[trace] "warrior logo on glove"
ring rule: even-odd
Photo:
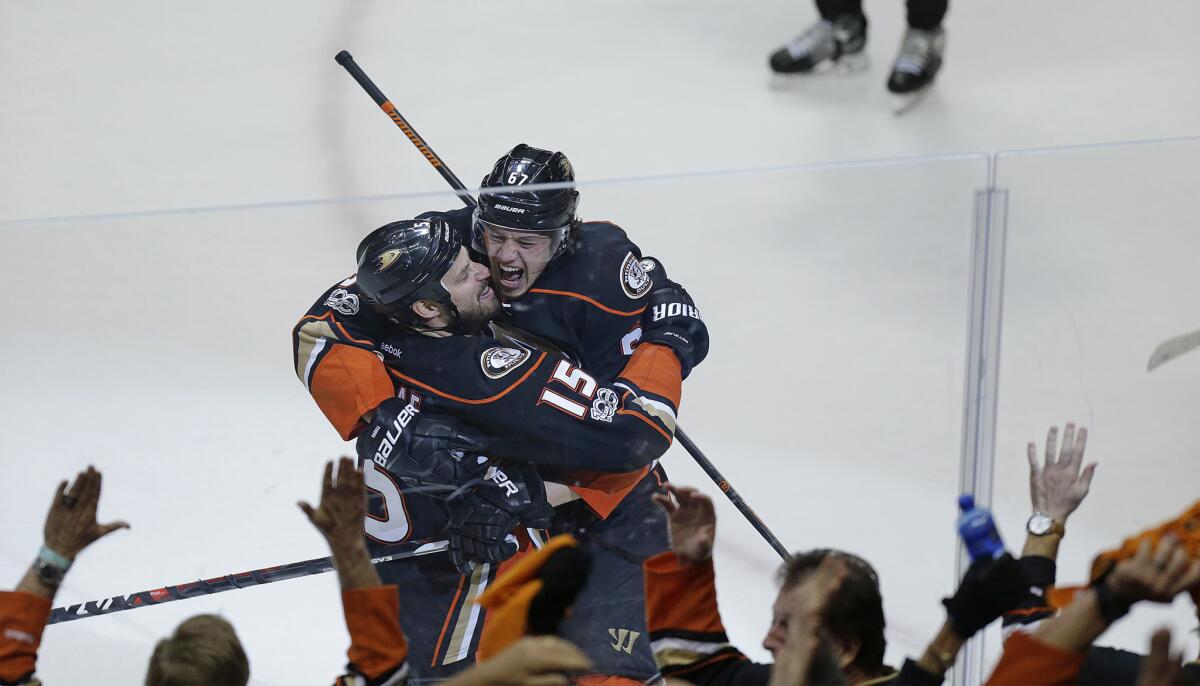
[[[670,317],[675,317],[684,316],[703,321],[698,309],[693,305],[677,302],[657,304],[652,309],[652,321],[657,322]]]

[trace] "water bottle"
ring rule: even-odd
[[[976,507],[973,496],[965,494],[959,497],[959,506],[962,513],[957,524],[958,531],[973,562],[986,557],[997,559],[1005,553],[1005,548],[991,514],[988,510]]]

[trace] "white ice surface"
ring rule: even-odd
[[[805,3],[631,2],[434,2],[83,3],[0,3],[0,220],[443,189],[441,181],[331,58],[346,47],[469,185],[517,140],[567,150],[583,179],[1199,134],[1197,4],[1179,0],[1134,13],[1127,3],[960,2],[950,9],[947,65],[930,97],[902,119],[891,115],[882,85],[901,30],[902,3],[870,3],[873,67],[851,78],[771,82],[765,56],[813,17]],[[325,554],[293,501],[315,497],[321,462],[345,449],[294,378],[287,331],[317,293],[349,270],[357,237],[386,219],[456,201],[444,199],[0,228],[0,284],[12,304],[1,345],[0,454],[8,497],[0,501],[0,577],[15,583],[37,548],[45,503],[57,480],[92,461],[107,474],[102,517],[127,517],[135,526],[86,552],[58,599],[73,602]],[[862,553],[879,567],[888,604],[890,661],[917,650],[941,620],[936,600],[952,587],[952,499],[957,485],[972,191],[986,183],[981,157],[924,164],[584,188],[584,215],[618,221],[692,290],[713,328],[713,354],[688,382],[681,422],[790,548],[834,545]],[[1145,378],[1144,359],[1159,341],[1198,327],[1194,151],[1140,153],[1013,165],[1012,260],[1002,380],[996,500],[1004,531],[1015,541],[1025,514],[1022,443],[1067,418],[1093,422],[1098,489],[1064,547],[1064,580],[1080,579],[1092,550],[1177,512],[1197,496],[1194,441],[1200,356],[1180,358]],[[40,670],[49,683],[137,682],[155,640],[193,612],[221,612],[233,621],[247,646],[256,684],[322,683],[341,668],[346,640],[333,577],[326,575],[48,628]],[[733,641],[756,658],[773,594],[774,555],[721,499],[717,579]],[[1082,249],[1086,279],[1150,285],[1144,290],[1072,290],[1073,279],[1022,286],[1012,273],[1070,273]],[[714,490],[678,447],[666,459],[673,480]],[[1032,332],[1068,327],[1077,320],[1086,357],[1059,338],[1044,346]],[[1117,638],[1138,649],[1151,619],[1135,617]],[[1034,296],[1057,288],[1068,305],[1046,313]],[[1144,327],[1102,327],[1111,311]],[[1176,637],[1192,625],[1179,607]]]

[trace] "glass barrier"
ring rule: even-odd
[[[1200,415],[1200,353],[1184,353],[1185,339],[1177,341],[1179,356],[1163,362],[1153,355],[1167,341],[1200,330],[1200,233],[1197,229],[1195,170],[1200,163],[1200,140],[1008,153],[996,157],[995,184],[1009,193],[994,492],[995,509],[1011,549],[1019,548],[1030,507],[1026,442],[1034,442],[1041,460],[1048,427],[1073,421],[1089,430],[1085,462],[1099,462],[1089,497],[1069,520],[1059,558],[1058,577],[1063,586],[1086,583],[1093,556],[1131,536],[1182,514],[1200,497],[1197,462],[1197,419]],[[1166,622],[1174,627],[1175,641],[1186,644],[1185,656],[1196,653],[1195,607],[1183,598],[1169,608],[1139,606],[1097,642],[1145,653],[1152,628]],[[993,629],[988,651],[993,660],[999,651],[998,631]]]
[[[712,353],[687,381],[678,421],[789,550],[838,547],[866,557],[880,573],[887,617],[890,665],[919,652],[943,620],[939,599],[953,587],[955,498],[958,488],[974,191],[986,185],[985,156],[581,184],[582,218],[613,221],[692,293],[711,331]],[[1,502],[0,576],[17,580],[38,547],[42,514],[56,481],[91,462],[105,472],[101,519],[126,518],[135,527],[89,549],[60,591],[57,606],[322,556],[327,548],[293,503],[318,498],[322,463],[354,448],[340,440],[297,379],[288,333],[317,296],[353,271],[355,246],[370,229],[395,219],[462,204],[448,194],[222,211],[191,211],[0,226],[0,284],[21,303],[0,346],[9,362],[0,400],[5,469],[16,496]],[[126,681],[140,681],[150,647],[188,615],[216,611],[233,622],[251,657],[256,682],[303,683],[340,672],[347,644],[335,576],[328,574],[48,626],[39,671],[48,683],[85,681],[94,659]],[[696,486],[716,499],[719,523],[715,556],[724,620],[733,643],[758,660],[768,656],[759,645],[769,626],[779,559],[677,443],[661,461],[673,483]],[[616,270],[596,279],[623,279]]]

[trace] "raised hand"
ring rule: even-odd
[[[654,493],[651,498],[668,514],[669,537],[672,549],[679,558],[690,564],[710,559],[715,538],[716,516],[712,500],[697,489],[666,484],[667,493]]]
[[[1197,587],[1200,583],[1200,561],[1191,559],[1186,550],[1174,535],[1167,535],[1160,540],[1156,548],[1152,549],[1150,539],[1143,540],[1135,556],[1118,563],[1104,582],[1112,592],[1129,603],[1145,600],[1160,603],[1170,603],[1180,592]]]
[[[1032,441],[1026,446],[1030,469],[1030,489],[1033,511],[1047,514],[1063,525],[1088,494],[1096,466],[1094,462],[1083,468],[1083,459],[1087,438],[1087,428],[1080,427],[1077,434],[1074,423],[1068,423],[1065,428],[1061,447],[1056,456],[1057,426],[1049,429],[1046,442],[1044,464],[1039,464],[1036,445]]]
[[[129,528],[129,524],[123,521],[101,524],[97,522],[96,516],[102,483],[102,475],[90,465],[86,471],[78,473],[74,482],[68,490],[68,482],[64,480],[58,486],[44,525],[44,543],[47,548],[71,560],[87,546],[102,537],[118,529]]]
[[[305,501],[299,501],[298,505],[312,523],[324,536],[332,549],[336,550],[361,543],[363,535],[363,522],[366,512],[366,490],[362,474],[355,466],[355,461],[349,457],[340,457],[335,482],[332,461],[326,462],[319,505],[316,509]]]

